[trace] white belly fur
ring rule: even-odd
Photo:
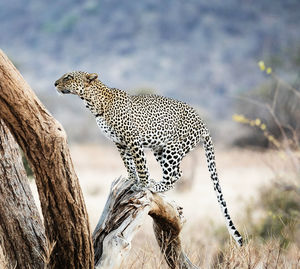
[[[120,141],[115,132],[109,125],[107,125],[106,121],[101,117],[97,117],[96,120],[98,126],[102,132],[106,137],[114,142],[116,142],[120,143]]]

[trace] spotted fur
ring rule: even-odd
[[[99,127],[105,135],[115,143],[119,151],[129,175],[130,179],[135,181],[139,186],[151,188],[155,192],[163,192],[173,188],[175,183],[181,176],[180,163],[184,156],[197,145],[202,142],[206,154],[207,162],[217,199],[225,218],[228,229],[238,244],[242,246],[242,238],[231,220],[221,189],[216,169],[214,150],[212,140],[208,130],[195,109],[183,102],[156,95],[130,95],[124,91],[108,87],[98,80],[98,75],[79,71],[75,71],[64,75],[54,83],[60,93],[69,93],[77,95],[85,102],[86,106],[93,114]],[[161,165],[163,173],[162,181],[155,183],[150,179],[143,148],[150,148],[153,152],[156,159]]]

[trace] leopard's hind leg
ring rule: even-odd
[[[194,147],[188,147],[181,141],[178,142],[170,142],[164,146],[154,150],[154,155],[156,159],[160,164],[162,168],[163,174],[163,180],[155,184],[154,189],[155,192],[164,192],[173,188],[175,183],[181,177],[182,173],[180,168],[180,164],[185,155]]]

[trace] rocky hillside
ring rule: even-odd
[[[300,49],[300,0],[209,0],[154,0],[132,1],[110,0],[66,0],[62,1],[56,0],[49,1],[31,0],[25,1],[12,0],[0,2],[0,46],[12,59],[49,109],[64,125],[68,130],[77,125],[84,127],[68,131],[75,140],[88,132],[92,137],[95,129],[89,127],[95,124],[78,100],[73,97],[58,98],[52,83],[62,74],[71,70],[82,70],[99,73],[102,80],[110,86],[136,90],[140,88],[154,89],[158,93],[184,100],[200,107],[211,118],[225,118],[230,115],[232,103],[230,96],[257,86],[265,79],[257,68],[257,61],[263,59],[279,72],[293,80],[299,75]]]

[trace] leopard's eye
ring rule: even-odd
[[[73,79],[73,76],[69,74],[69,75],[66,76],[62,79],[65,81],[67,81]]]

